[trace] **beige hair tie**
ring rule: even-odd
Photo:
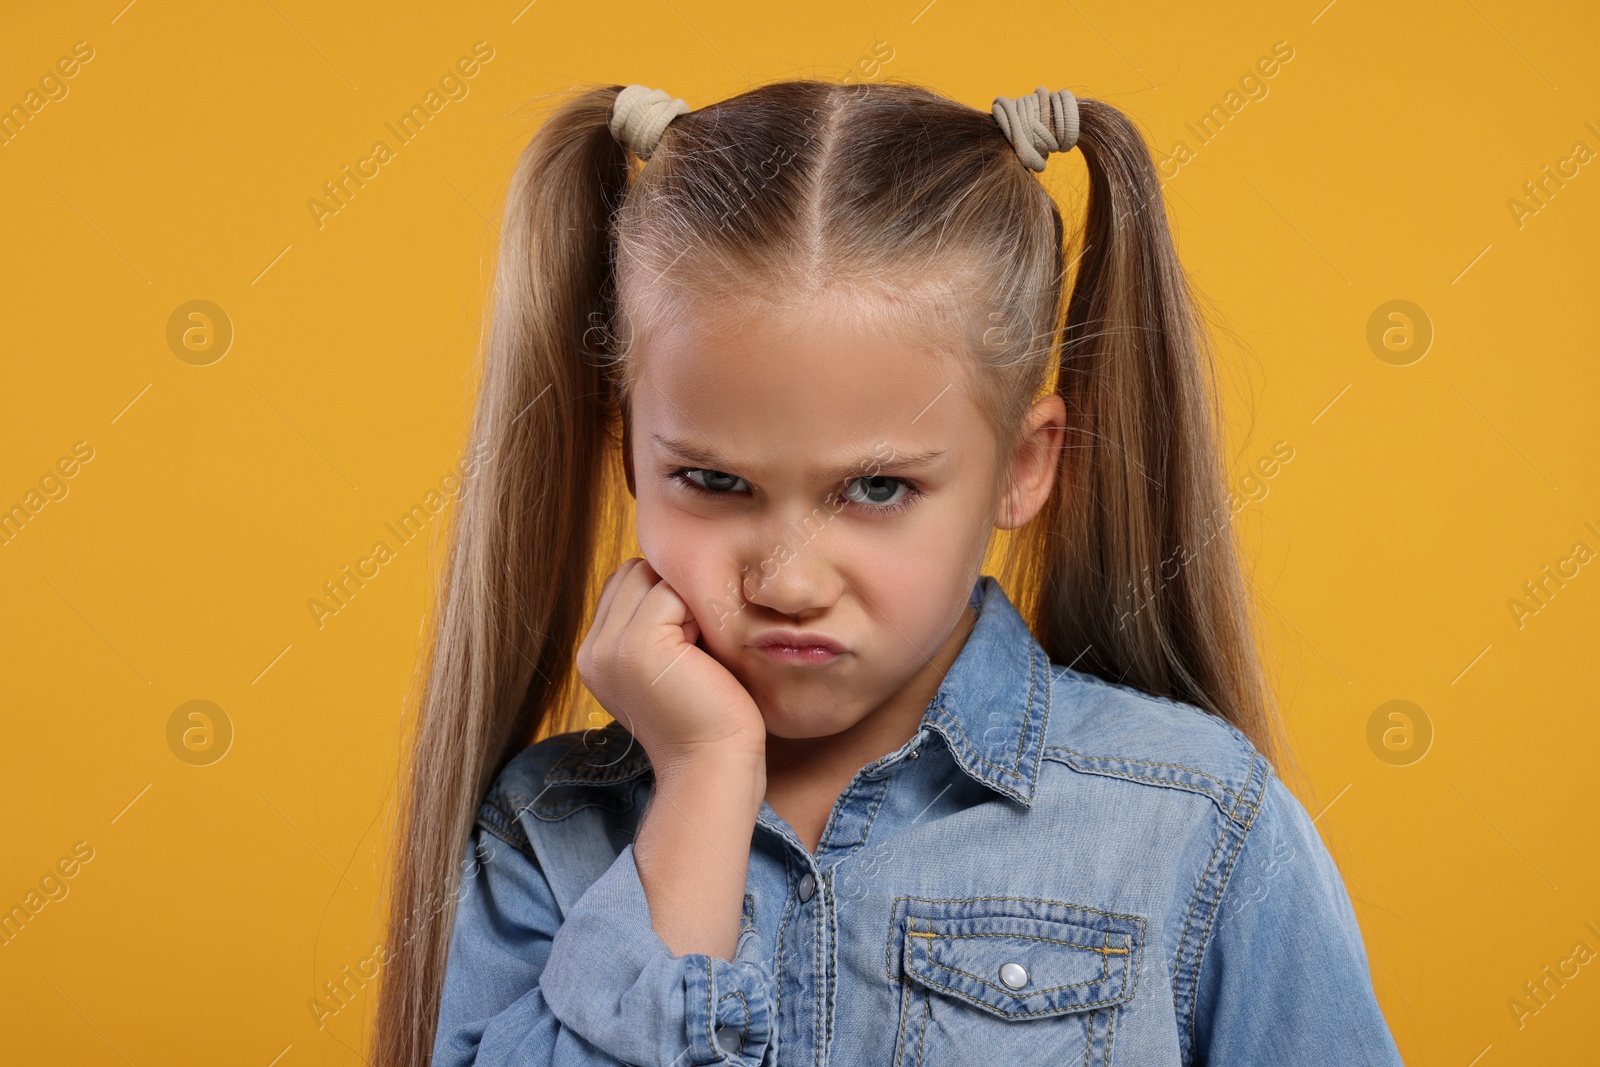
[[[1067,90],[1052,92],[1041,86],[1033,94],[1015,98],[996,96],[992,109],[993,115],[1024,164],[1036,172],[1045,170],[1048,153],[1069,151],[1077,142],[1079,131],[1079,114],[1076,98]]]
[[[643,85],[632,84],[619,91],[614,103],[609,128],[616,140],[644,161],[650,158],[666,128],[674,118],[689,111],[688,105],[680,98],[672,98],[663,90],[653,90]]]

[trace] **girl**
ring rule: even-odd
[[[982,1063],[1167,1065],[1398,1064],[1399,1058],[1372,991],[1363,943],[1340,876],[1305,811],[1273,769],[1283,759],[1229,525],[1202,326],[1173,249],[1153,163],[1132,122],[1107,104],[1044,89],[981,112],[910,85],[789,81],[697,110],[642,86],[590,89],[558,108],[526,147],[511,187],[473,442],[493,455],[458,504],[404,809],[373,1058],[379,1064],[942,1067]],[[1090,179],[1082,233],[1070,233],[1035,170],[1077,146]],[[641,552],[598,583],[631,522]],[[581,730],[580,682],[614,720]],[[1001,578],[983,573],[994,544]]]

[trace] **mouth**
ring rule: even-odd
[[[752,639],[749,646],[772,662],[788,665],[821,666],[841,658],[847,651],[842,644],[824,634],[808,631],[779,631],[765,631]]]

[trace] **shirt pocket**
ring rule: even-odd
[[[940,899],[900,897],[892,909],[886,964],[890,979],[899,986],[899,1016],[892,1067],[955,1067],[992,1062],[1110,1064],[1117,1011],[1134,997],[1143,943],[1144,919],[1061,901],[1011,897]]]

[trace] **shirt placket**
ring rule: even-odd
[[[825,1067],[831,1042],[837,974],[837,932],[840,920],[833,876],[839,862],[865,846],[884,828],[874,823],[899,760],[891,764],[876,765],[857,774],[836,800],[815,854],[809,853],[790,829],[766,807],[759,821],[782,840],[787,896],[778,934],[777,964],[779,1033],[778,1067]]]

